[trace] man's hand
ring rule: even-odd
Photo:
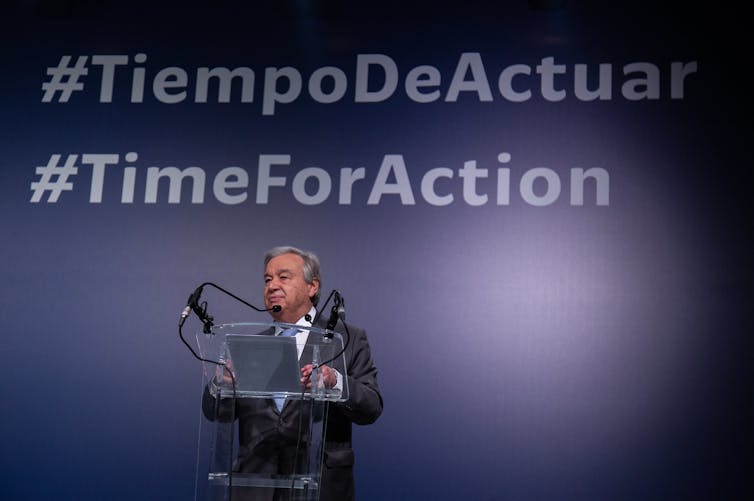
[[[210,394],[217,399],[221,387],[228,388],[228,387],[233,388],[233,381],[231,373],[232,367],[232,363],[229,359],[215,366],[215,374],[208,385]]]
[[[336,385],[337,381],[337,372],[333,369],[325,365],[318,367],[321,371],[325,388],[330,389]],[[311,389],[312,382],[311,381],[311,376],[313,369],[313,364],[306,364],[301,370],[302,378],[301,376],[301,381],[307,390]]]
[[[231,386],[233,382],[230,372],[233,368],[232,361],[226,359],[223,363],[216,365],[216,372],[215,376],[214,383],[219,386]]]

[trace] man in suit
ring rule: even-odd
[[[337,360],[320,367],[325,387],[339,389],[348,384],[348,401],[329,404],[320,489],[320,501],[349,501],[355,499],[353,472],[352,423],[364,425],[374,423],[382,411],[383,402],[377,382],[377,370],[372,359],[369,344],[364,330],[338,322],[335,330],[342,333],[347,342],[345,354],[346,368]],[[297,440],[302,416],[306,403],[294,399],[286,401],[280,410],[273,399],[238,399],[234,408],[224,399],[217,401],[209,387],[202,404],[207,418],[224,420],[234,416],[239,422],[239,454],[233,471],[245,473],[287,474],[300,469],[304,454],[299,454]],[[308,333],[304,328],[314,325],[324,328],[327,320],[319,319],[313,324],[320,295],[321,277],[318,258],[314,254],[292,247],[276,247],[266,253],[264,264],[264,303],[275,321],[301,325],[303,329],[295,334],[300,357],[302,386],[311,388],[311,349],[307,344]],[[287,499],[287,491],[268,489],[243,489],[233,494],[233,499],[274,500]]]

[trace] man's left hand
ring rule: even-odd
[[[337,381],[337,372],[331,367],[324,365],[319,367],[322,375],[325,388],[330,389],[336,385]],[[306,364],[301,370],[302,375],[301,380],[302,384],[304,384],[306,389],[311,389],[311,376],[313,369],[313,364]]]

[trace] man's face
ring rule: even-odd
[[[305,281],[303,271],[304,260],[299,256],[291,253],[279,255],[270,260],[266,267],[264,275],[264,300],[267,310],[277,304],[283,309],[278,313],[270,312],[274,319],[281,322],[294,323],[310,310],[312,304],[310,298],[318,291],[319,285],[316,279],[310,284]]]

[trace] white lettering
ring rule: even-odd
[[[470,205],[475,206],[484,205],[488,199],[487,194],[481,195],[476,194],[476,179],[489,177],[487,169],[476,169],[477,162],[474,160],[464,162],[464,167],[459,170],[459,175],[463,180],[463,195],[464,201]]]
[[[526,171],[522,177],[520,183],[520,193],[524,201],[534,206],[546,206],[555,202],[559,196],[561,188],[560,178],[557,173],[548,168],[540,167]],[[547,185],[545,191],[541,196],[534,193],[534,184],[537,179],[543,179]]]
[[[654,65],[650,63],[634,63],[624,66],[623,70],[625,75],[632,73],[643,73],[644,77],[625,81],[622,87],[622,93],[625,98],[634,101],[645,99],[659,99],[660,95],[660,80],[659,69]]]
[[[461,55],[445,99],[448,103],[457,101],[458,96],[461,91],[476,91],[480,101],[491,101],[493,100],[486,73],[479,53],[465,53]],[[468,70],[471,70],[472,80],[464,80]]]
[[[332,185],[332,181],[329,175],[325,170],[315,167],[309,167],[298,172],[294,178],[292,186],[294,198],[301,203],[305,205],[315,205],[320,204],[328,198],[331,192]],[[317,190],[310,196],[306,191],[306,181],[311,178],[317,179]]]
[[[299,71],[292,67],[274,68],[270,67],[265,70],[262,113],[266,116],[273,115],[275,108],[275,103],[287,104],[293,102],[300,94],[302,86],[302,79]],[[287,82],[287,90],[282,93],[278,93],[278,81],[282,76]]]
[[[588,66],[584,64],[575,64],[574,87],[574,93],[577,98],[583,101],[591,101],[599,98],[601,100],[610,100],[612,97],[612,64],[600,64],[597,88],[593,90],[588,89]]]
[[[102,66],[102,77],[100,85],[100,102],[107,103],[112,102],[114,80],[115,66],[125,65],[128,64],[128,56],[102,55],[93,55],[90,64]]]
[[[544,166],[523,170],[520,177],[513,178],[514,170],[510,168],[511,154],[504,151],[498,154],[494,182],[480,181],[489,177],[489,169],[478,167],[478,160],[468,160],[457,170],[445,166],[431,168],[422,173],[412,170],[420,181],[420,196],[427,205],[439,207],[452,205],[460,200],[468,206],[484,206],[493,195],[497,206],[509,206],[513,202],[511,186],[518,184],[520,200],[529,205],[539,207],[551,205],[560,199],[563,182],[570,193],[569,205],[584,206],[586,197],[593,206],[608,206],[610,202],[610,173],[602,167],[582,168],[573,166],[563,178],[557,171]],[[290,183],[290,194],[297,203],[308,206],[321,204],[329,200],[335,183],[339,184],[337,204],[347,206],[352,205],[356,183],[367,179],[365,167],[332,169],[313,167],[291,170],[292,158],[290,154],[260,154],[256,168],[256,198],[250,202],[259,205],[269,204],[271,188],[280,188],[283,195]],[[68,155],[81,160],[82,165],[91,165],[90,204],[101,204],[105,192],[116,188],[106,184],[120,181],[119,176],[107,173],[114,166],[122,167],[121,204],[133,204],[136,197],[139,166],[135,165],[139,157],[135,151],[122,155],[113,153]],[[201,167],[150,167],[145,168],[144,204],[164,203],[177,204],[182,202],[182,191],[187,180],[191,183],[191,204],[204,204],[206,173]],[[404,156],[400,154],[388,154],[383,156],[373,181],[356,192],[367,205],[380,205],[385,195],[398,195],[388,200],[389,204],[416,205],[414,191]],[[212,193],[217,202],[224,205],[238,205],[249,201],[250,170],[240,166],[230,166],[219,169],[212,181]],[[282,167],[273,174],[273,167]],[[124,158],[124,164],[119,165],[120,158]],[[59,155],[51,160],[57,163]],[[460,191],[463,197],[454,196]]]
[[[497,185],[497,205],[504,205],[506,206],[510,204],[510,168],[499,168],[497,171],[498,176],[497,177],[498,182]],[[505,164],[510,162],[512,157],[510,153],[506,152],[501,152],[498,156],[498,163]]]
[[[432,87],[438,87],[441,82],[441,75],[439,70],[432,66],[418,66],[409,71],[406,77],[405,88],[407,95],[414,101],[420,103],[426,103],[435,101],[440,98],[441,94],[439,89],[424,93],[419,91],[419,88]]]
[[[541,91],[544,98],[549,101],[556,102],[565,99],[566,95],[566,91],[562,89],[555,89],[555,75],[566,74],[566,65],[554,65],[554,57],[549,57],[541,59],[541,64],[536,67],[536,72],[541,75]]]
[[[398,194],[403,205],[414,205],[415,201],[408,176],[404,160],[402,155],[385,155],[376,179],[367,202],[368,205],[376,205],[380,203],[383,194]],[[392,172],[395,178],[395,183],[389,184],[388,179]]]
[[[248,174],[245,170],[239,167],[226,167],[219,172],[215,177],[213,184],[213,193],[216,199],[221,203],[228,205],[236,205],[242,203],[247,199],[248,195],[245,190],[248,186],[249,179]],[[245,191],[235,194],[229,194],[228,189],[242,189]]]
[[[339,100],[345,95],[347,88],[347,78],[345,73],[337,67],[323,67],[313,72],[309,80],[308,89],[311,96],[315,101],[327,104],[335,102]],[[333,90],[329,93],[325,93],[322,88],[322,83],[325,78],[330,78],[333,82]]]
[[[197,69],[197,76],[195,102],[200,103],[206,103],[208,94],[208,86],[211,79],[216,79],[218,82],[218,93],[217,102],[222,103],[229,103],[231,97],[232,81],[239,77],[241,81],[241,102],[246,103],[253,102],[255,76],[254,71],[247,67],[242,67],[236,68],[232,71],[224,67],[209,68],[202,67]]]
[[[104,182],[105,168],[108,165],[113,165],[118,163],[120,157],[116,154],[82,154],[82,163],[88,163],[92,164],[92,176],[89,203],[101,203]]]
[[[339,204],[344,205],[350,205],[352,200],[352,188],[355,181],[365,179],[366,173],[365,168],[361,167],[356,169],[346,168],[342,168],[341,171],[339,195]]]
[[[180,204],[182,181],[187,177],[192,180],[192,197],[191,202],[194,204],[201,204],[204,200],[205,174],[203,169],[196,167],[189,167],[183,170],[173,167],[166,167],[161,169],[157,167],[149,167],[147,170],[147,181],[145,193],[145,203],[151,204],[157,202],[157,196],[159,181],[162,178],[169,178],[169,190],[168,203],[173,204]]]
[[[610,181],[608,172],[602,168],[595,167],[587,170],[576,168],[571,169],[571,186],[570,201],[571,205],[580,206],[584,205],[584,184],[587,178],[591,178],[595,180],[595,193],[596,205],[601,206],[605,206],[609,205],[609,183]]]
[[[142,67],[136,67],[133,72],[131,95],[131,102],[135,103],[139,103],[143,102],[146,70]],[[144,53],[139,53],[134,57],[134,61],[139,64],[146,63],[147,57]]]
[[[272,186],[285,186],[286,182],[286,177],[272,177],[270,174],[271,167],[274,165],[290,165],[291,155],[260,155],[258,166],[257,191],[256,200],[258,204],[267,204],[269,200],[269,188]]]
[[[531,90],[525,90],[518,93],[513,87],[513,78],[517,75],[531,75],[531,69],[529,66],[521,64],[507,66],[501,73],[499,78],[498,85],[501,95],[506,99],[512,102],[523,102],[530,99],[532,95]]]
[[[697,71],[697,61],[692,61],[692,62],[684,64],[680,62],[675,62],[671,63],[671,99],[684,99],[684,88],[685,78],[689,75]]]
[[[436,206],[443,206],[451,204],[454,198],[452,194],[438,195],[435,190],[435,183],[439,178],[443,177],[448,179],[452,179],[454,174],[452,170],[448,168],[434,168],[426,172],[422,179],[421,188],[422,197],[430,204]]]
[[[398,73],[397,66],[394,60],[387,56],[379,54],[359,54],[357,57],[357,63],[355,89],[355,102],[380,102],[386,100],[393,94],[397,87],[398,79]],[[369,91],[369,66],[376,65],[382,68],[384,75],[384,82],[380,89],[373,91]]]
[[[133,166],[128,166],[124,168],[123,175],[123,185],[122,190],[121,203],[129,204],[134,202],[135,192],[136,168]],[[134,152],[130,152],[125,155],[126,162],[133,163],[138,159],[138,154]]]
[[[187,92],[184,90],[171,94],[166,91],[169,89],[186,89],[188,78],[186,71],[178,67],[170,67],[164,69],[157,73],[153,82],[153,92],[156,98],[161,102],[168,104],[173,104],[181,102],[186,98]]]
[[[463,52],[458,57],[451,77],[447,78],[436,65],[420,64],[410,69],[404,76],[400,74],[397,61],[387,55],[378,53],[356,54],[355,68],[348,72],[331,64],[313,69],[307,75],[294,66],[266,67],[261,85],[262,99],[255,99],[258,88],[257,72],[249,67],[198,67],[191,73],[186,69],[174,66],[159,68],[149,82],[146,54],[124,55],[91,55],[91,66],[100,67],[99,98],[101,103],[111,103],[119,82],[128,80],[122,73],[130,72],[130,103],[142,103],[145,99],[145,88],[151,87],[153,97],[159,103],[174,104],[186,101],[192,94],[194,103],[250,103],[261,101],[261,113],[265,116],[276,115],[279,105],[294,103],[304,95],[317,103],[328,104],[342,101],[353,86],[353,103],[380,103],[393,97],[401,84],[407,97],[415,103],[434,103],[444,98],[444,102],[457,102],[462,93],[475,93],[479,102],[492,102],[496,99],[514,103],[526,102],[538,96],[548,102],[559,102],[569,98],[584,102],[613,100],[616,96],[629,101],[658,100],[664,88],[669,99],[685,99],[690,74],[698,73],[698,61],[682,62],[676,61],[663,68],[649,62],[630,62],[622,67],[621,81],[617,83],[612,63],[559,65],[554,57],[543,57],[537,65],[513,64],[501,68],[497,77],[497,93],[493,97],[484,60],[479,52]],[[52,102],[52,93],[46,92],[41,101]]]

